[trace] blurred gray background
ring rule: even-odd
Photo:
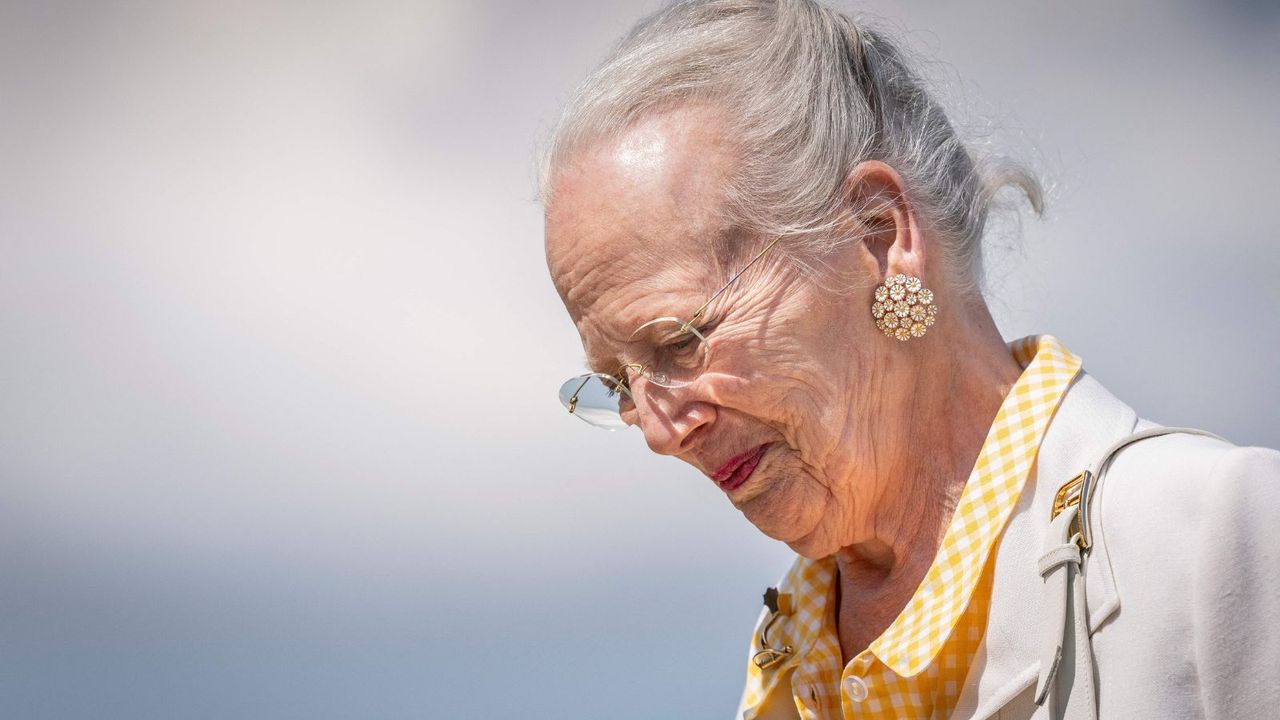
[[[736,704],[760,592],[787,567],[790,551],[758,534],[702,476],[675,460],[650,455],[638,433],[603,434],[564,414],[553,391],[583,364],[576,337],[545,274],[540,207],[533,201],[534,156],[563,99],[650,2],[50,2],[0,3],[0,716],[18,718],[726,718]],[[1005,335],[1057,334],[1102,382],[1152,420],[1205,427],[1245,444],[1280,446],[1280,296],[1276,177],[1280,148],[1280,20],[1275,2],[975,3],[874,1],[853,7],[880,15],[932,58],[967,126],[1029,160],[1056,184],[1049,217],[991,243],[991,301]]]

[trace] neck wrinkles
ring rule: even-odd
[[[852,645],[866,646],[894,620],[925,576],[937,552],[996,415],[1022,370],[987,315],[976,331],[970,327],[949,336],[942,333],[912,357],[912,372],[907,380],[913,402],[896,433],[896,458],[887,468],[892,477],[881,478],[875,513],[856,534],[854,542],[837,553],[842,647],[848,634],[857,636]],[[848,617],[857,616],[857,632],[845,633]]]

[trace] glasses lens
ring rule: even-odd
[[[691,383],[702,373],[709,361],[709,346],[705,338],[699,330],[676,318],[669,317],[654,320],[641,326],[633,336],[634,344],[641,356],[635,359],[635,364],[641,366],[645,375],[654,383],[667,387],[677,387]]]
[[[559,397],[562,404],[574,415],[595,426],[610,430],[627,427],[620,414],[621,402],[629,402],[629,396],[626,389],[619,386],[615,378],[601,374],[586,374],[568,380],[560,388]]]

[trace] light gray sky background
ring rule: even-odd
[[[649,453],[638,433],[601,434],[563,413],[553,391],[582,364],[581,348],[545,273],[540,209],[533,200],[534,151],[568,93],[650,2],[0,2],[0,705],[6,718],[726,718],[736,703],[760,593],[787,565],[790,551],[758,534],[696,470]],[[1273,2],[875,2],[856,5],[898,24],[976,114],[994,120],[998,138],[1057,183],[1048,222],[1028,221],[1016,249],[993,248],[992,305],[1005,336],[1057,334],[1100,380],[1150,419],[1216,430],[1242,444],[1280,445],[1280,240],[1275,181],[1280,153],[1280,16]]]

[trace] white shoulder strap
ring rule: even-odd
[[[1089,519],[1094,504],[1093,497],[1097,495],[1107,470],[1115,456],[1123,449],[1139,441],[1169,434],[1179,433],[1203,436],[1229,442],[1220,436],[1200,429],[1181,427],[1154,427],[1130,435],[1114,443],[1084,472],[1081,493],[1083,499],[1080,503],[1080,527],[1084,543],[1083,548],[1086,552],[1092,543]]]
[[[1173,433],[1185,433],[1223,439],[1216,435],[1198,429],[1175,427],[1157,427],[1132,434],[1114,443],[1089,467],[1061,487],[1055,498],[1053,512],[1038,570],[1043,579],[1042,604],[1045,620],[1042,629],[1040,672],[1035,695],[1036,705],[1044,705],[1048,700],[1051,718],[1065,720],[1097,720],[1097,699],[1086,603],[1083,557],[1092,545],[1089,520],[1090,509],[1114,456],[1134,442]]]

